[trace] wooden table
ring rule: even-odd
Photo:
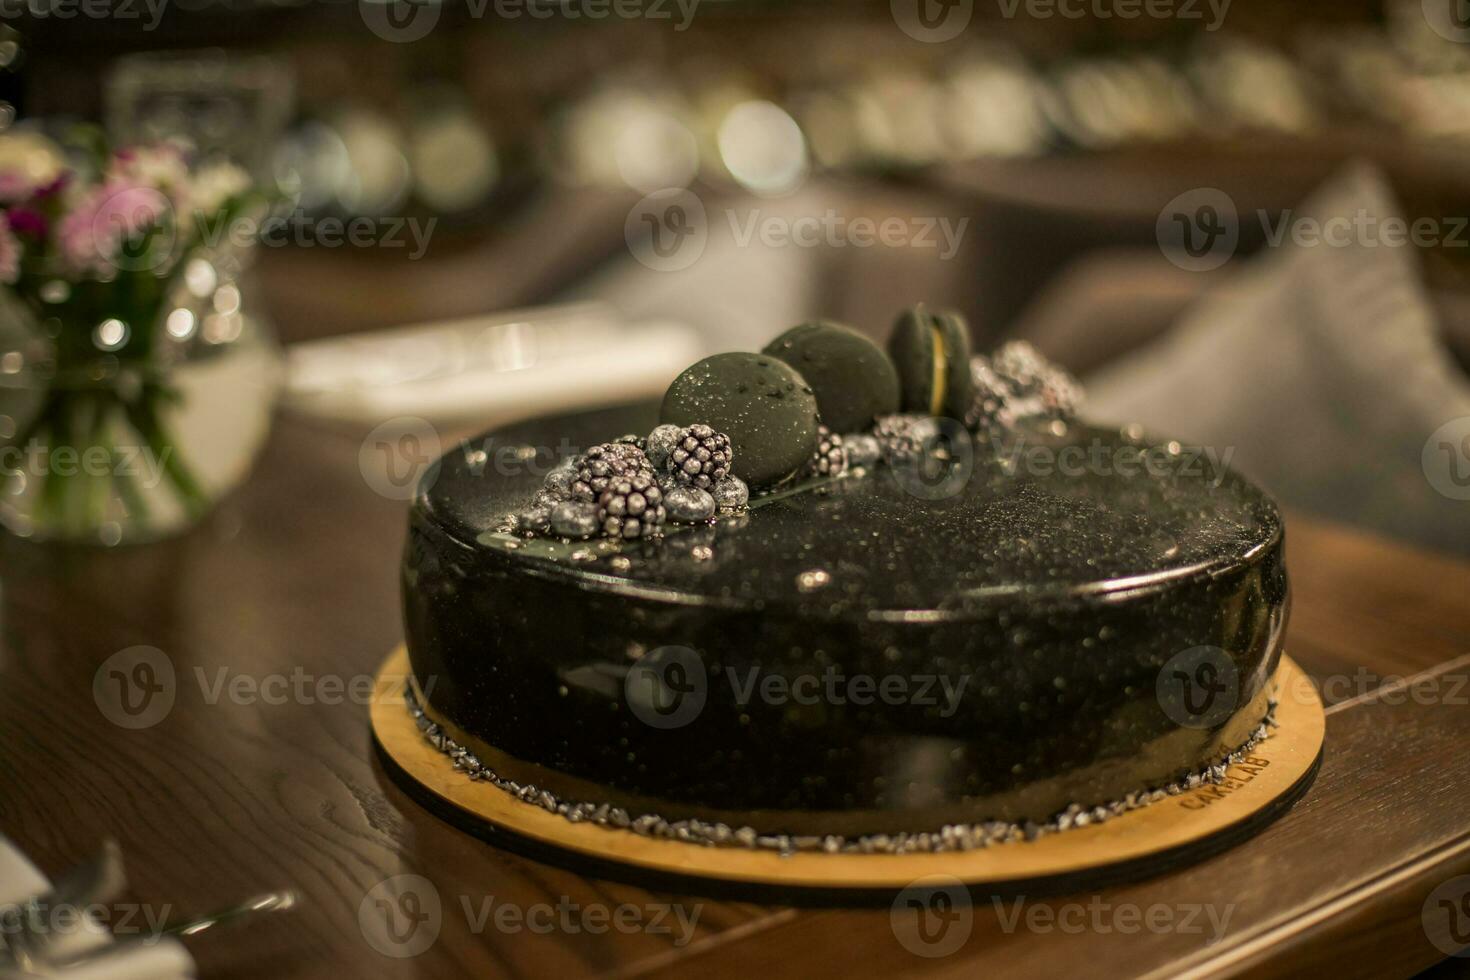
[[[400,638],[396,575],[405,505],[375,494],[358,472],[360,436],[285,417],[250,483],[194,534],[159,546],[103,552],[42,549],[9,540],[0,545],[3,622],[0,673],[0,828],[52,874],[86,857],[107,834],[119,838],[129,861],[133,902],[172,915],[224,905],[258,891],[293,885],[307,900],[297,913],[191,941],[205,977],[688,976],[1013,975],[1290,972],[1311,961],[1337,971],[1408,973],[1441,959],[1425,924],[1445,933],[1449,919],[1420,916],[1427,895],[1442,882],[1470,871],[1470,566],[1297,516],[1289,522],[1290,564],[1297,596],[1288,649],[1321,684],[1330,707],[1325,764],[1306,800],[1252,842],[1198,865],[1134,886],[1023,903],[975,905],[962,948],[942,957],[917,956],[897,940],[888,910],[795,910],[664,894],[593,879],[492,848],[439,822],[390,784],[370,747],[365,707],[349,694]],[[132,731],[107,721],[93,697],[94,674],[113,653],[140,644],[163,650],[175,670],[175,705],[159,723]],[[420,955],[398,959],[373,950],[359,920],[378,913],[375,886],[401,873],[426,877],[441,900],[438,938]],[[670,905],[697,924],[684,945],[675,918],[655,908]],[[1213,928],[1196,908],[1229,920],[1220,941],[1206,944]]]

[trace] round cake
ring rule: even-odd
[[[414,503],[401,576],[414,705],[445,743],[469,752],[503,784],[620,826],[648,822],[699,829],[689,839],[748,837],[836,845],[980,824],[1043,825],[1061,813],[1124,805],[1210,768],[1249,742],[1271,713],[1268,682],[1278,660],[1288,602],[1281,519],[1269,497],[1207,455],[1130,433],[1053,420],[1015,426],[1005,441],[979,440],[946,454],[941,473],[883,464],[856,478],[789,478],[735,514],[687,526],[664,525],[657,538],[576,540],[516,533],[505,517],[533,505],[549,470],[621,432],[647,433],[660,422],[658,404],[637,404],[532,421],[485,434],[449,451],[427,477]]]

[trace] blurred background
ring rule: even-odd
[[[657,394],[683,366],[712,351],[757,348],[788,325],[819,316],[845,321],[881,339],[899,309],[919,300],[965,313],[979,350],[1022,336],[1089,383],[1093,419],[1143,426],[1221,448],[1293,507],[1440,549],[1470,554],[1470,170],[1470,5],[1461,0],[1393,0],[1282,4],[1268,0],[681,0],[361,0],[10,0],[0,17],[0,95],[7,132],[1,165],[55,152],[78,123],[100,123],[115,145],[173,139],[244,168],[275,200],[241,288],[258,329],[285,346],[280,392],[286,411],[366,428],[409,415],[452,434],[549,408]],[[213,298],[214,341],[230,341],[239,291]]]

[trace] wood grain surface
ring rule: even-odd
[[[132,903],[176,917],[288,885],[306,898],[298,912],[190,941],[205,977],[689,976],[1004,975],[1289,974],[1316,963],[1346,975],[1411,973],[1441,960],[1451,929],[1470,930],[1470,914],[1425,899],[1470,866],[1470,566],[1292,515],[1288,551],[1296,598],[1287,649],[1319,685],[1329,709],[1325,763],[1309,795],[1249,844],[1144,883],[1085,894],[944,909],[788,909],[663,893],[597,880],[494,848],[439,821],[395,788],[373,755],[360,687],[400,636],[396,572],[406,505],[375,493],[358,469],[362,434],[283,417],[253,478],[201,529],[162,545],[108,552],[41,548],[5,538],[0,553],[0,828],[51,874],[85,858],[106,835],[117,836],[128,859]],[[157,648],[174,675],[172,707],[154,724],[132,730],[110,721],[92,687],[109,658],[139,645]],[[401,900],[423,881],[441,902],[434,940],[411,957],[378,951],[388,914],[415,912]],[[917,944],[904,915],[925,926]]]

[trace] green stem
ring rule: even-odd
[[[57,398],[54,403],[49,428],[51,434],[46,457],[46,463],[41,476],[42,483],[38,508],[46,523],[65,526],[69,518],[69,509],[66,505],[68,477],[56,471],[57,463],[55,457],[58,449],[71,445],[70,417],[66,398]]]
[[[154,453],[163,470],[180,494],[187,513],[197,517],[207,509],[208,496],[165,434],[157,412],[158,403],[167,397],[164,388],[147,386],[140,401],[126,405],[129,419],[133,427],[147,443],[150,451]]]
[[[135,464],[136,460],[125,460],[119,451],[114,440],[104,430],[103,437],[110,456],[112,486],[123,503],[131,520],[141,524],[147,524],[150,519],[150,509],[143,494],[136,485],[134,475],[124,471],[126,466]],[[125,409],[119,402],[116,406],[120,424],[127,425]]]

